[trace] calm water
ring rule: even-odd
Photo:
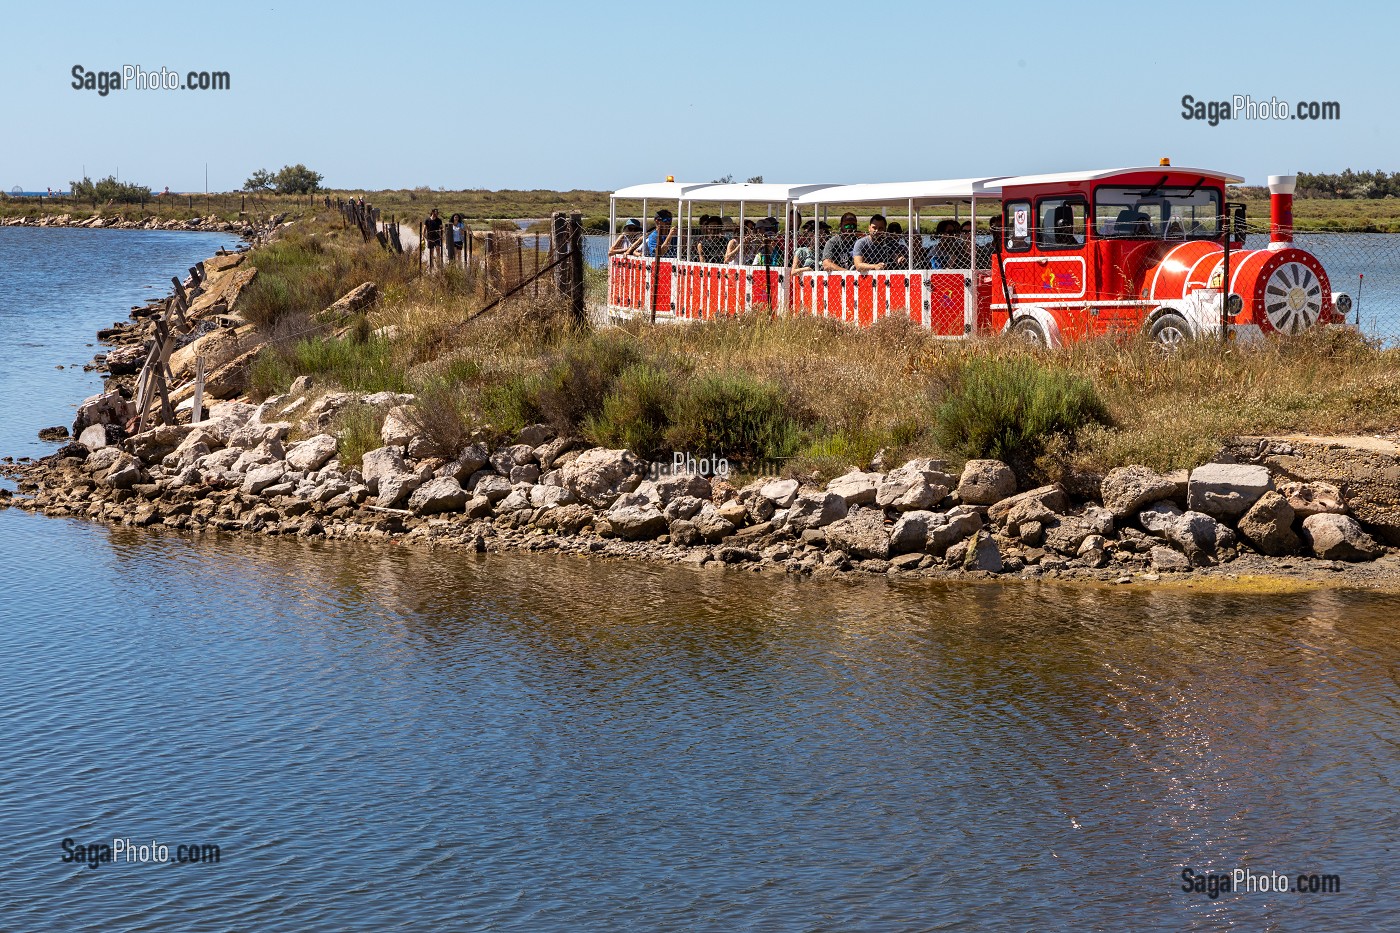
[[[1331,592],[1272,597],[1011,586],[827,583],[555,557],[433,555],[407,550],[111,528],[0,511],[5,572],[0,575],[0,839],[0,929],[226,930],[475,929],[523,930],[1376,929],[1395,922],[1400,756],[1396,598]],[[52,364],[81,361],[92,329],[210,249],[191,235],[0,230],[0,327],[36,345],[0,342],[0,391],[25,400],[4,409],[0,447],[26,450],[37,427],[66,421],[84,380]],[[1341,895],[1228,894],[1215,901],[1179,890],[1184,867],[1340,874]],[[61,863],[63,840],[218,844],[219,865],[104,865],[94,870]],[[36,301],[19,251],[54,233],[72,258],[114,263],[56,311]]]

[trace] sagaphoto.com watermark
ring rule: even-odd
[[[224,71],[192,70],[184,72],[162,66],[158,69],[145,70],[139,65],[124,65],[118,70],[90,70],[79,63],[71,68],[71,88],[81,91],[92,91],[103,97],[115,91],[136,90],[153,91],[183,90],[188,91],[231,90],[231,73]]]
[[[1341,119],[1341,107],[1338,101],[1301,101],[1293,103],[1272,96],[1267,100],[1256,100],[1250,95],[1235,94],[1228,100],[1201,100],[1190,94],[1181,97],[1182,119],[1206,122],[1212,128],[1224,121],[1335,121]]]

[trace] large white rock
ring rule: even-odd
[[[827,491],[840,497],[847,506],[856,505],[867,505],[875,503],[878,489],[882,479],[881,474],[870,472],[852,471],[830,481],[827,486]]]
[[[1101,494],[1104,506],[1117,517],[1127,517],[1135,514],[1153,503],[1171,498],[1177,488],[1173,479],[1141,465],[1133,465],[1111,469],[1101,484]]]
[[[338,448],[336,438],[328,434],[320,434],[293,445],[286,454],[286,462],[294,469],[310,472],[318,470],[334,456]]]
[[[991,505],[1014,494],[1016,490],[1016,481],[1014,473],[1005,463],[995,460],[969,460],[965,466],[959,482],[957,492],[962,503],[973,505]]]
[[[408,505],[410,509],[416,513],[425,515],[459,511],[464,507],[469,497],[467,493],[455,479],[444,477],[431,479],[411,494]]]
[[[387,413],[380,433],[382,441],[386,446],[407,447],[419,433],[412,419],[412,407],[404,405],[392,407]]]
[[[608,507],[623,493],[635,490],[642,480],[645,472],[645,464],[630,451],[595,448],[584,452],[561,468],[562,483],[585,502],[599,508]]]
[[[1220,518],[1235,519],[1245,514],[1265,493],[1274,487],[1267,467],[1248,464],[1206,464],[1191,471],[1187,493],[1189,509]]]
[[[401,452],[396,447],[383,447],[364,453],[362,460],[361,473],[363,481],[372,493],[377,493],[379,480],[385,476],[407,472]]]
[[[824,491],[800,494],[788,509],[787,524],[795,533],[811,528],[823,527],[846,516],[848,509],[844,500],[837,493]]]

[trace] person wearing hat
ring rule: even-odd
[[[784,244],[779,232],[780,228],[778,220],[770,215],[756,223],[757,235],[756,249],[750,263],[762,266],[775,266],[782,265],[784,258]]]
[[[624,224],[622,232],[614,241],[608,251],[608,256],[621,255],[625,256],[634,254],[640,247],[642,243],[642,225],[640,221],[634,218],[629,220]]]
[[[657,212],[654,218],[654,228],[647,234],[644,244],[644,255],[648,257],[659,256],[663,258],[676,258],[676,228],[673,223],[672,213],[668,210],[662,209]]]

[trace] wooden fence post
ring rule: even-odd
[[[586,322],[583,223],[581,213],[575,212],[570,215],[569,230],[569,260],[570,310],[575,326],[582,327]]]

